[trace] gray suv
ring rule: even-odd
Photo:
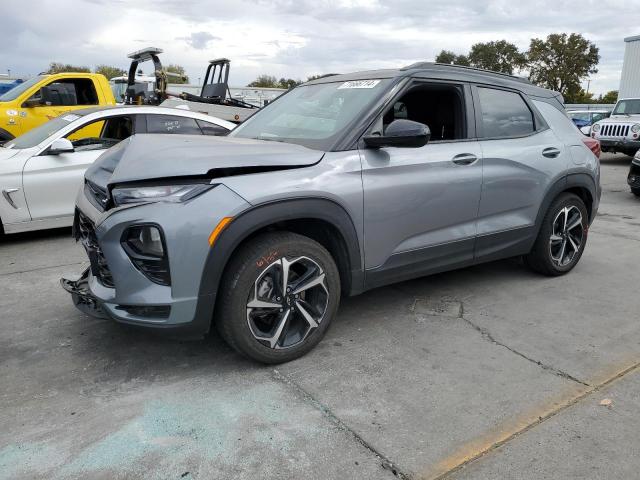
[[[507,257],[522,256],[529,267],[548,276],[570,272],[582,255],[600,197],[599,162],[564,111],[561,95],[515,77],[456,66],[421,63],[397,70],[383,70],[325,77],[289,91],[224,137],[135,135],[107,151],[86,173],[84,190],[78,195],[74,234],[85,246],[91,266],[77,281],[61,280],[80,310],[129,324],[201,335],[214,326],[232,347],[248,357],[266,363],[284,362],[305,354],[319,342],[335,316],[342,295],[353,295],[390,283]]]

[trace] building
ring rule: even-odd
[[[625,51],[623,64],[618,98],[640,98],[640,35],[624,38],[625,46]]]

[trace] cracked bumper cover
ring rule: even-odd
[[[92,267],[85,270],[78,280],[61,279],[61,286],[70,293],[75,306],[84,313],[95,317],[112,319],[119,322],[174,334],[200,337],[210,329],[216,294],[215,288],[201,290],[202,273],[210,247],[208,241],[209,234],[222,217],[244,210],[247,204],[244,200],[227,188],[216,188],[184,204],[154,203],[144,204],[101,212],[89,202],[81,190],[77,200],[77,210],[92,223],[95,236],[91,245],[84,244],[90,259]],[[136,267],[122,246],[123,234],[129,227],[146,223],[154,223],[162,228],[165,238],[171,278],[170,286],[155,283]],[[108,267],[110,275],[109,282],[105,282],[95,264],[95,255],[90,255],[97,248]],[[211,216],[204,222],[202,218],[202,211],[211,211]]]
[[[63,277],[60,281],[62,288],[71,294],[72,300],[75,306],[84,313],[97,318],[108,318],[101,305],[101,301],[91,293],[88,284],[88,280],[90,269],[86,268],[78,280],[71,280]]]

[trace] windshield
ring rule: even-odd
[[[356,119],[366,107],[384,92],[389,79],[372,79],[301,86],[287,93],[255,114],[231,132],[230,136],[293,143],[320,150],[329,150],[339,137],[344,134],[344,129]]]
[[[36,76],[22,83],[10,90],[0,97],[0,102],[5,102],[12,101],[19,97],[23,93],[42,80],[45,76]]]
[[[68,125],[75,120],[82,117],[80,115],[69,113],[67,113],[53,119],[33,129],[11,141],[6,143],[3,147],[7,148],[24,149],[33,147],[38,145],[52,135],[62,128]]]
[[[622,100],[618,102],[613,112],[613,115],[635,115],[640,114],[640,99],[632,99],[628,100]]]

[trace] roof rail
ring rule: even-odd
[[[420,69],[427,68],[433,66],[438,66],[451,67],[479,72],[480,73],[501,76],[507,77],[516,81],[529,84],[531,83],[527,78],[510,74],[499,72],[468,66],[451,64],[435,62],[417,62],[404,67],[400,69],[403,70]]]

